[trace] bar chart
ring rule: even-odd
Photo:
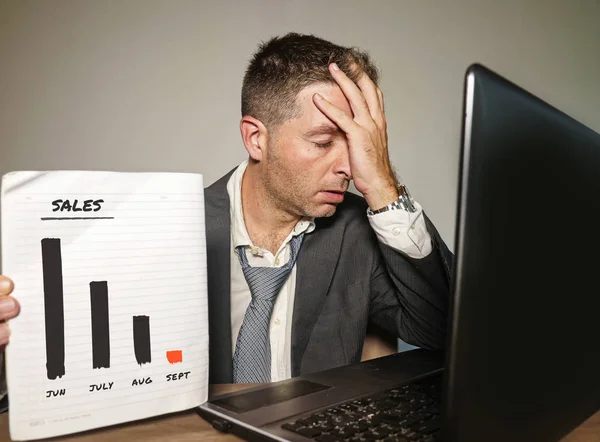
[[[63,280],[61,238],[43,238],[41,244],[43,269],[46,343],[46,365],[47,379],[52,380],[62,378],[65,374],[65,330]],[[93,369],[111,368],[109,297],[109,282],[105,281],[90,281],[89,285],[92,358],[91,364]],[[132,320],[133,335],[132,340],[132,355],[140,366],[152,363],[152,351],[150,331],[150,317],[146,315],[133,315]],[[183,362],[182,350],[166,350],[166,359],[170,365]]]

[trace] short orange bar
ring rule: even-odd
[[[166,354],[167,359],[171,364],[180,363],[182,362],[182,350],[170,350],[172,351],[167,351]]]

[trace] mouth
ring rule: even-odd
[[[345,191],[341,190],[326,190],[321,192],[323,196],[324,196],[327,203],[333,203],[335,204],[343,202]]]

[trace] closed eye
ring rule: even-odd
[[[333,143],[333,141],[328,141],[330,142],[322,143],[318,143],[314,142],[313,144],[317,147],[322,148],[330,147]]]

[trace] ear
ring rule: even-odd
[[[244,116],[240,122],[240,129],[244,145],[249,154],[250,158],[256,161],[261,161],[263,156],[266,155],[266,148],[268,141],[268,132],[262,121],[250,116]]]

